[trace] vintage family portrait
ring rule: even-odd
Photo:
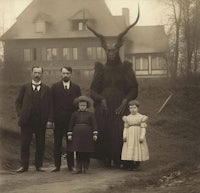
[[[20,0],[0,0],[0,164],[0,192],[5,193],[124,193],[200,193],[200,65],[200,0]]]

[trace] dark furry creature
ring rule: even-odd
[[[131,25],[126,28],[123,32],[118,35],[116,44],[112,48],[107,44],[104,36],[96,32],[95,30],[88,26],[88,29],[94,33],[100,40],[101,44],[105,51],[107,57],[107,61],[104,65],[96,61],[95,67],[95,71],[91,85],[91,96],[94,100],[95,114],[97,120],[99,135],[96,150],[97,156],[105,161],[110,165],[112,160],[116,165],[120,165],[121,152],[123,141],[122,142],[123,127],[122,116],[126,114],[127,110],[127,103],[131,100],[135,99],[138,94],[138,84],[136,79],[135,74],[132,68],[132,63],[125,61],[122,64],[119,54],[120,47],[123,45],[123,37],[128,31],[132,27],[136,24],[139,18],[139,10],[138,15],[136,21]]]

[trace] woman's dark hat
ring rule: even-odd
[[[74,99],[74,103],[76,106],[77,107],[78,107],[78,103],[81,102],[87,102],[87,108],[90,108],[92,106],[93,102],[93,101],[90,97],[86,96],[81,96],[79,97],[78,97]]]

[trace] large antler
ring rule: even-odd
[[[117,48],[121,47],[123,43],[123,38],[126,33],[134,26],[136,25],[139,19],[140,15],[140,11],[139,4],[138,5],[138,14],[136,19],[135,22],[128,26],[124,31],[119,34],[117,38],[117,42],[115,46]]]
[[[103,35],[97,32],[93,29],[87,25],[87,28],[94,33],[94,35],[98,37],[100,39],[101,45],[106,51],[107,47],[107,46],[105,38]]]

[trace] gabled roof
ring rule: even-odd
[[[33,23],[34,23],[41,20],[45,22],[49,22],[50,24],[51,20],[51,16],[42,12],[40,13],[37,14],[39,15],[35,15],[37,16],[33,19]]]
[[[92,27],[97,31],[102,34],[106,36],[110,36],[112,37],[117,35],[120,31],[119,27],[115,22],[104,0],[34,0],[18,17],[16,22],[1,38],[2,40],[11,39],[26,39],[49,38],[63,38],[84,37],[94,37],[93,33],[89,31],[80,32],[82,33],[71,31],[71,24],[69,19],[74,15],[74,17],[80,17],[81,13],[84,13],[79,11],[85,9],[88,17],[92,16],[94,20]],[[35,18],[41,13],[45,13],[47,15],[51,15],[51,22],[49,26],[48,25],[48,30],[46,34],[39,34],[35,32],[34,27],[34,22]]]
[[[159,53],[166,52],[169,50],[169,46],[168,39],[165,33],[164,27],[163,25],[159,25],[157,26],[136,26],[131,29],[130,30],[127,35],[127,37],[130,41],[127,46],[127,52],[128,54],[135,53],[133,54],[142,53]]]
[[[95,17],[91,16],[91,15],[88,10],[89,9],[82,9],[80,10],[71,17],[68,19],[73,20],[79,20],[88,19],[92,19]]]

